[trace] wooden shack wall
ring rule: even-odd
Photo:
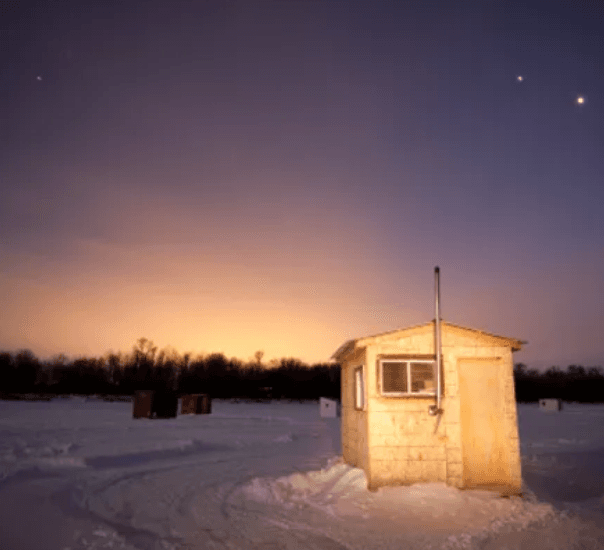
[[[354,370],[360,366],[364,367],[366,376],[365,349],[359,349],[352,353],[341,366],[341,431],[343,459],[348,464],[366,470],[368,464],[367,423],[367,410],[355,410],[355,389]]]
[[[402,354],[433,355],[434,351],[433,342],[425,335],[419,334],[393,342],[386,341],[367,347],[368,381],[368,423],[369,467],[366,471],[369,486],[372,490],[385,485],[407,484],[423,481],[446,481],[446,447],[444,418],[439,423],[437,417],[428,415],[429,406],[434,404],[434,397],[385,397],[381,396],[378,360],[381,355]],[[446,418],[450,416],[444,403]]]

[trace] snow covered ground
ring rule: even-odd
[[[339,419],[320,419],[318,403],[257,403],[214,401],[212,415],[182,416],[169,420],[132,419],[132,404],[74,397],[46,402],[0,402],[0,550],[91,550],[110,548],[118,550],[279,549],[359,550],[364,549],[604,549],[604,406],[567,405],[561,413],[543,413],[534,405],[519,405],[519,419],[525,488],[525,497],[500,498],[485,491],[462,491],[436,483],[367,491],[363,472],[341,463]]]

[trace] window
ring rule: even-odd
[[[434,394],[436,386],[435,381],[435,361],[419,360],[380,359],[381,391],[382,395],[391,395],[395,396],[415,394]]]
[[[355,409],[360,410],[364,410],[364,402],[365,390],[364,385],[363,366],[354,369],[354,388],[355,394],[354,399],[355,405]]]

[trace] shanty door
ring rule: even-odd
[[[503,393],[503,362],[497,359],[460,359],[458,363],[461,413],[461,427],[464,487],[495,488],[505,486],[510,483],[510,471],[504,409],[505,397]]]

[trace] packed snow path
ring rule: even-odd
[[[339,419],[320,419],[318,403],[255,403],[214,401],[212,415],[184,416],[169,420],[133,420],[131,403],[111,403],[93,399],[73,398],[41,402],[0,402],[0,549],[5,550],[87,550],[109,548],[120,550],[285,549],[357,550],[382,549],[591,549],[604,548],[604,406],[568,406],[560,413],[543,413],[534,406],[518,406],[526,497],[501,498],[485,491],[462,491],[439,484],[422,484],[367,492],[364,472],[341,463]]]

